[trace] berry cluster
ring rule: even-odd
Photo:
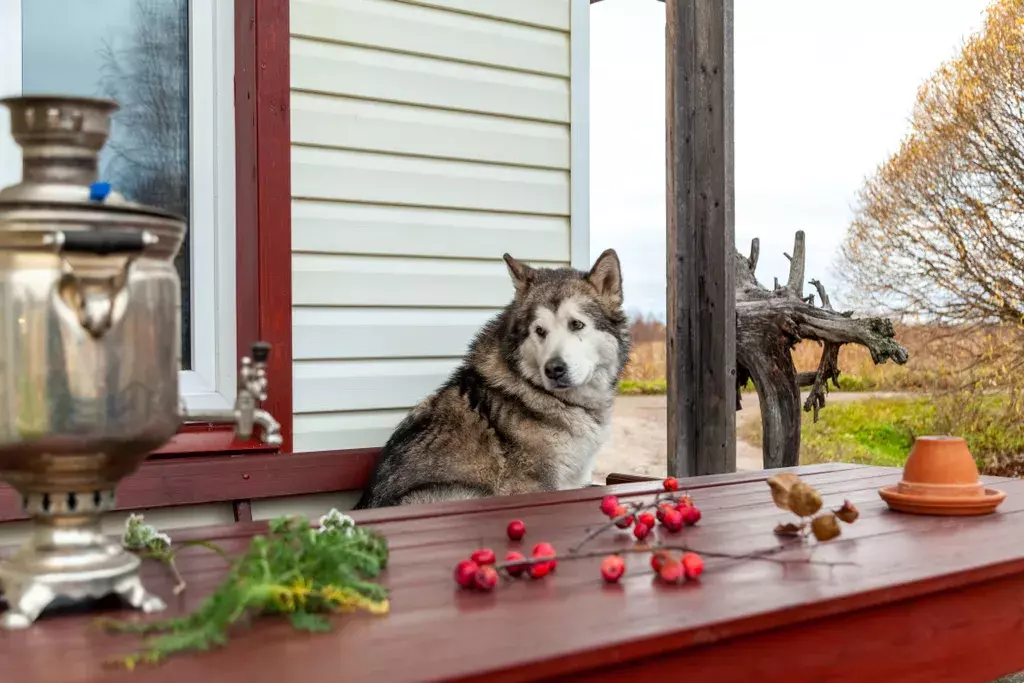
[[[666,531],[674,533],[701,520],[701,512],[688,495],[674,495],[679,489],[678,480],[670,476],[663,483],[664,492],[658,495],[653,504],[622,505],[615,496],[609,495],[601,500],[600,509],[610,519],[606,525],[590,533],[561,559],[580,559],[597,555],[579,552],[583,545],[612,526],[622,529],[632,529],[633,536],[639,541],[646,540],[659,522]],[[504,562],[497,564],[495,552],[488,548],[477,549],[469,558],[458,563],[454,571],[454,580],[462,588],[487,592],[495,589],[500,571],[514,579],[526,575],[534,579],[540,579],[555,571],[559,557],[551,543],[541,542],[535,545],[529,558],[517,551],[508,551]],[[652,552],[651,566],[661,581],[668,583],[679,583],[697,578],[703,572],[703,560],[697,553],[687,551],[677,556],[666,548],[655,546],[638,546],[626,552]],[[609,583],[618,582],[625,573],[626,565],[619,553],[603,557],[600,568],[602,578]],[[526,525],[520,520],[512,520],[507,527],[507,537],[516,542],[526,535]]]
[[[495,552],[489,548],[482,548],[473,552],[468,560],[463,560],[456,565],[454,572],[454,579],[459,586],[466,589],[473,589],[486,592],[493,590],[497,583],[499,570],[504,570],[510,577],[517,578],[525,574],[535,579],[539,579],[555,571],[558,564],[554,547],[550,543],[542,542],[534,546],[531,558],[527,558],[519,551],[509,551],[504,562],[497,565]]]

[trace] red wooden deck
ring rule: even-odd
[[[610,490],[623,498],[650,497],[658,486],[645,482],[568,492],[361,513],[356,519],[376,525],[391,540],[392,558],[386,581],[392,589],[392,612],[387,616],[340,616],[332,633],[313,635],[295,633],[288,624],[260,620],[253,629],[239,631],[224,650],[175,658],[158,667],[129,673],[104,670],[102,659],[130,650],[137,640],[102,633],[90,625],[91,616],[47,616],[29,631],[0,634],[0,678],[21,683],[36,681],[303,681],[518,681],[547,679],[604,680],[771,681],[975,681],[983,683],[1024,666],[1024,481],[989,480],[1010,494],[996,514],[980,518],[918,517],[889,512],[877,495],[877,487],[898,481],[898,470],[833,464],[799,470],[834,506],[848,498],[861,508],[861,518],[838,539],[822,545],[795,548],[773,556],[798,561],[792,564],[709,559],[701,581],[671,588],[653,582],[646,555],[628,556],[628,572],[620,586],[602,584],[596,558],[561,562],[556,573],[541,581],[522,580],[486,595],[458,591],[451,579],[452,566],[482,544],[501,552],[513,545],[503,535],[507,520],[524,519],[528,529],[525,546],[547,539],[561,552],[602,519],[596,501]],[[691,479],[685,484],[704,513],[702,522],[679,536],[695,549],[742,554],[777,546],[772,527],[786,515],[774,507],[761,472]],[[223,563],[208,551],[188,549],[178,560],[190,586],[180,600],[170,596],[170,580],[159,565],[146,566],[149,585],[167,600],[173,613],[194,606],[223,576]],[[212,538],[230,551],[239,551],[263,525],[253,523],[190,531],[186,537]],[[594,542],[594,548],[616,549],[633,540],[622,532]],[[854,565],[823,566],[798,563],[805,559]]]

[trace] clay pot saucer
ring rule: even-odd
[[[942,436],[925,436],[917,438],[905,465],[901,481],[896,485],[883,488],[879,493],[891,509],[910,513],[936,515],[977,515],[991,513],[1005,498],[1005,492],[985,487],[980,481],[976,464],[964,440],[958,437]]]

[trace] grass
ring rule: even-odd
[[[872,399],[827,405],[816,424],[808,412],[803,415],[801,443],[801,463],[846,462],[882,466],[902,466],[917,435],[954,434],[964,436],[984,472],[1005,474],[1019,472],[1024,455],[1024,431],[1019,422],[1006,419],[1006,397],[990,395],[965,403],[950,403],[926,397]],[[752,420],[740,426],[738,437],[760,447],[762,440],[760,420]]]

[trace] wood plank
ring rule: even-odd
[[[827,544],[794,547],[778,557],[853,562],[858,566],[822,567],[708,559],[702,581],[674,589],[651,582],[644,556],[629,556],[627,574],[620,586],[604,586],[597,574],[597,560],[560,563],[557,573],[542,581],[522,581],[486,596],[453,590],[450,567],[484,539],[496,541],[499,528],[478,523],[514,515],[527,523],[529,544],[544,538],[563,548],[601,514],[577,499],[590,491],[564,493],[567,502],[536,506],[534,498],[520,496],[516,510],[475,512],[485,501],[462,503],[462,512],[448,517],[377,521],[390,538],[398,539],[385,580],[392,589],[392,613],[386,617],[345,616],[333,633],[312,636],[295,633],[287,623],[264,621],[234,638],[225,650],[174,658],[161,666],[113,676],[111,680],[171,681],[200,679],[211,670],[230,672],[233,681],[287,673],[312,683],[333,680],[341,666],[350,680],[520,681],[566,677],[583,680],[633,679],[683,669],[696,681],[759,680],[983,680],[1024,667],[1024,654],[1017,646],[1024,621],[1024,606],[1017,597],[1024,586],[1024,552],[1004,539],[1024,533],[1024,481],[999,480],[1010,495],[997,515],[970,519],[910,516],[887,512],[878,497],[848,535]],[[11,647],[5,668],[20,681],[58,671],[68,683],[97,679],[101,661],[138,642],[126,636],[112,637],[88,627],[91,616],[67,616],[44,620],[31,631],[8,634]],[[697,546],[752,550],[778,543],[769,526],[777,513],[762,481],[731,484],[719,483],[699,490],[729,504],[680,536]],[[170,614],[194,607],[225,573],[215,555],[187,548],[178,560],[191,588],[170,605]],[[861,468],[813,473],[806,476],[831,479],[829,486],[873,492],[878,476],[896,482],[899,471]],[[263,525],[249,524],[223,532],[222,546],[237,553]],[[163,568],[147,563],[144,578],[165,595],[172,584]],[[931,677],[902,677],[911,663],[922,663]],[[467,658],[452,642],[475,642],[477,656]],[[595,545],[610,552],[623,545],[613,536]],[[508,639],[509,622],[530,624]],[[958,656],[975,658],[979,669],[959,663]],[[650,485],[631,484],[609,489],[621,492]],[[422,524],[435,524],[437,531],[423,532]],[[60,663],[51,657],[56,648],[63,653]]]
[[[264,454],[237,456],[213,456],[145,461],[138,471],[123,480],[117,491],[117,510],[129,510],[255,499],[336,491],[359,490],[368,481],[379,449],[356,450],[293,454],[286,457],[278,454]],[[19,497],[13,489],[0,484],[0,522],[27,519],[21,510]]]
[[[477,65],[450,62],[353,46],[330,44],[295,38],[291,40],[291,87],[296,90],[372,100],[567,124],[570,114],[570,83],[566,78],[517,72]]]
[[[567,170],[570,166],[569,127],[564,124],[527,121],[324,95],[295,92],[292,106],[292,144],[438,158]]]
[[[384,49],[436,58],[567,77],[569,73],[569,37],[567,33],[387,0],[292,0],[292,36]]]
[[[732,0],[710,3],[679,0],[667,3],[666,83],[668,152],[667,170],[668,372],[668,472],[679,477],[736,470],[735,438],[736,382],[736,333],[733,261],[735,257],[734,216]]]
[[[294,196],[298,198],[457,209],[500,211],[525,214],[569,215],[569,175],[566,171],[524,168],[327,149],[297,147],[292,150],[291,164]]]
[[[295,413],[317,413],[356,410],[360,411],[382,409],[411,408],[441,385],[462,360],[458,358],[445,359],[409,359],[362,361],[312,361],[295,363],[293,379],[296,396]]]
[[[296,360],[413,358],[460,357],[466,353],[470,341],[484,324],[498,313],[500,309],[446,309],[298,307],[293,314]]]
[[[501,261],[465,261],[450,259],[344,256],[314,254],[296,254],[292,257],[293,267],[294,305],[323,307],[478,308],[492,310],[506,306],[512,300],[514,289],[505,264]],[[545,264],[551,266],[565,264]]]
[[[406,256],[500,260],[509,249],[517,259],[569,262],[569,222],[566,217],[500,213],[472,210],[455,210],[420,207],[378,205],[332,201],[294,200],[292,204],[293,249],[297,252],[357,255]]]
[[[505,2],[501,0],[489,0],[485,2],[478,0],[398,0],[403,2],[464,12],[465,13],[568,31],[570,27],[570,0],[517,0],[513,2]]]
[[[308,414],[296,414],[294,421],[294,438],[296,451],[301,452],[331,450],[374,448],[381,448],[393,432],[395,428],[408,412],[407,408],[367,410]]]

